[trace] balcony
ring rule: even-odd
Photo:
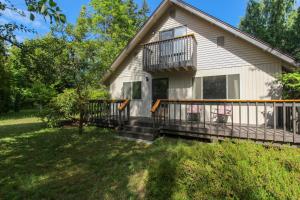
[[[149,43],[143,45],[143,70],[149,72],[174,71],[174,70],[181,71],[183,70],[188,71],[194,71],[196,68],[196,41],[193,35],[187,35],[185,36],[179,37],[171,39],[165,40]]]

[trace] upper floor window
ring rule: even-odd
[[[160,32],[160,40],[165,40],[174,38],[183,36],[187,34],[187,27],[185,26],[182,26],[178,27],[171,29],[163,31]]]

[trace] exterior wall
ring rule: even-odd
[[[175,16],[171,17],[167,12],[159,22],[146,37],[142,39],[142,43],[146,43],[159,40],[159,31],[165,30],[183,25],[187,25],[188,34],[194,34],[197,42],[197,69],[195,73],[181,72],[176,72],[152,75],[143,71],[142,60],[142,50],[141,46],[129,55],[125,62],[120,67],[111,80],[110,91],[112,98],[122,98],[122,87],[124,82],[142,81],[142,100],[131,100],[131,115],[149,117],[152,99],[151,89],[152,79],[160,77],[169,78],[169,99],[193,99],[192,88],[192,81],[193,77],[198,77],[235,74],[240,74],[240,99],[275,99],[280,98],[280,94],[271,94],[271,87],[276,75],[281,73],[281,67],[283,64],[280,60],[258,48],[207,22],[191,14],[180,8],[176,8]],[[218,36],[225,36],[225,47],[218,47],[216,43]]]

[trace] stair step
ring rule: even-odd
[[[127,122],[127,125],[134,126],[150,127],[154,126],[153,125],[153,122],[151,120],[147,121],[132,120],[131,120]]]
[[[152,133],[153,129],[152,127],[137,126],[125,125],[123,128],[123,130],[128,131],[138,132],[147,133]]]

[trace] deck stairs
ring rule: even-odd
[[[128,121],[122,126],[118,128],[118,132],[119,136],[124,137],[138,139],[144,140],[151,141],[155,140],[159,135],[159,133],[153,131],[153,124],[151,120],[146,118],[144,119],[131,119]]]

